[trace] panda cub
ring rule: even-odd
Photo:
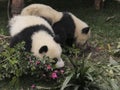
[[[25,47],[26,51],[30,52],[34,52],[32,53],[37,57],[43,58],[44,54],[45,55],[53,59],[57,59],[58,60],[55,67],[60,68],[64,66],[64,63],[61,57],[62,50],[60,45],[57,43],[55,38],[56,38],[52,29],[48,22],[44,19],[40,17],[35,16],[31,16],[27,15],[25,16],[16,16],[14,17],[9,21],[10,31],[11,38],[10,47],[15,47],[13,46],[22,41],[25,41]]]
[[[80,47],[85,44],[90,37],[90,30],[88,25],[83,21],[78,18],[73,14],[69,12],[61,12],[57,11],[51,7],[47,5],[41,4],[32,4],[26,7],[22,10],[21,15],[31,15],[42,16],[49,20],[50,22],[51,20],[53,31],[54,29],[55,34],[59,36],[60,37],[60,41],[58,41],[62,44],[60,45],[65,45],[72,46],[72,45],[74,42],[76,46]]]

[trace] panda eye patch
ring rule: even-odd
[[[88,33],[90,28],[88,27],[84,28],[83,27],[82,32],[83,34],[87,34]]]
[[[39,49],[39,53],[46,53],[48,51],[48,47],[47,46],[43,46]]]

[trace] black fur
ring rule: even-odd
[[[46,46],[42,46],[39,50],[39,52],[40,54],[45,53],[48,51],[48,47],[45,45]]]
[[[54,39],[57,43],[61,43],[60,36],[59,35],[55,35]]]
[[[85,27],[87,28],[83,28],[82,31],[83,34],[88,34],[89,30],[89,27]]]
[[[39,16],[41,17],[47,21],[51,26],[52,24],[52,20],[48,19],[43,16]]]
[[[54,24],[53,25],[53,29],[55,33],[55,34],[60,36],[60,41],[62,45],[65,44],[69,45],[67,46],[72,46],[72,45],[74,41],[75,26],[75,25],[74,21],[71,16],[68,12],[63,12],[63,16],[59,21]]]
[[[32,45],[32,41],[31,37],[35,32],[39,32],[39,31],[43,30],[49,34],[53,37],[54,35],[53,34],[46,26],[42,25],[36,25],[28,27],[27,27],[19,33],[13,37],[12,38],[10,43],[10,47],[14,47],[14,44],[15,46],[18,42],[25,41],[25,47],[26,51],[30,51],[32,46],[30,45]]]

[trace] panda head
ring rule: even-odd
[[[79,30],[77,34],[76,32],[75,43],[78,48],[79,47],[84,46],[87,42],[90,37],[90,29],[87,25],[87,27],[85,27]]]
[[[45,56],[47,56],[52,59],[57,61],[56,66],[58,68],[60,68],[64,66],[64,63],[61,57],[62,51],[62,49],[59,43],[56,42],[54,37],[53,37],[45,31],[40,31],[35,33],[34,33],[31,38],[32,38],[32,44],[31,53],[32,51],[34,55],[38,57],[43,58]]]
[[[79,19],[75,16],[72,14],[71,15],[74,21],[75,25],[75,31],[74,35],[75,41],[76,46],[80,47],[84,45],[85,43],[86,45],[86,43],[90,37],[90,31],[91,33],[89,26],[83,21]]]
[[[52,57],[53,55],[52,60],[53,58],[54,62],[58,62],[55,64],[57,68],[60,68],[64,66],[64,63],[60,55],[61,55],[61,48],[57,53],[56,50],[55,51],[52,47],[51,54],[48,48],[50,46],[44,45],[41,47],[40,46],[39,53],[39,57],[43,56],[42,57],[44,56],[42,55],[45,55],[51,57],[52,51],[53,53]],[[57,54],[58,52],[58,56]],[[55,53],[56,53],[56,54],[55,55]]]

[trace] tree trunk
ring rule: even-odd
[[[11,8],[10,12],[11,10],[11,17],[15,16],[16,15],[20,14],[21,11],[24,6],[24,0],[11,0],[10,10]]]
[[[101,10],[99,9],[103,8],[104,4],[103,0],[94,0],[96,10]]]

